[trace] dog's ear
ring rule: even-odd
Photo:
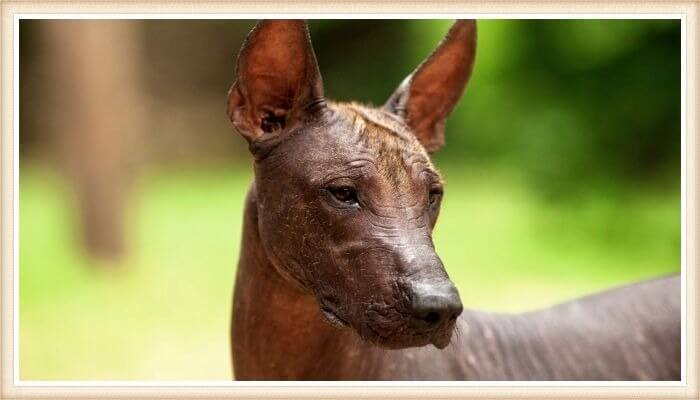
[[[385,109],[403,118],[428,152],[434,152],[444,145],[444,132],[445,120],[460,98],[472,71],[476,47],[476,24],[474,20],[457,20],[437,48],[412,74],[407,77],[384,105]]]
[[[227,113],[232,123],[243,136],[250,142],[265,136],[271,136],[281,131],[304,121],[324,105],[322,81],[306,24],[303,20],[264,20],[257,23],[248,35],[239,53],[235,81],[229,92],[227,106]]]

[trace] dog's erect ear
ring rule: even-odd
[[[384,106],[385,109],[403,118],[428,152],[434,152],[444,145],[444,132],[445,120],[460,98],[472,71],[476,47],[476,24],[474,20],[457,20],[434,52],[410,75],[401,84]]]
[[[243,44],[238,56],[236,79],[228,94],[227,112],[232,123],[243,136],[250,142],[267,135],[271,135],[304,121],[324,105],[322,81],[310,39],[306,23],[302,20],[262,20],[251,31]]]

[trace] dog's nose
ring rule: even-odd
[[[415,325],[420,328],[429,329],[439,326],[446,321],[454,321],[461,313],[463,309],[459,294],[455,286],[450,281],[438,283],[414,283],[409,286],[409,294],[411,301],[410,306]]]

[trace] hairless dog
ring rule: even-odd
[[[476,22],[457,20],[437,49],[404,81],[382,107],[370,107],[354,103],[335,103],[325,100],[322,81],[306,24],[299,20],[260,21],[249,34],[239,54],[235,81],[228,96],[227,110],[231,122],[248,143],[254,162],[255,177],[247,197],[242,247],[235,285],[232,330],[232,354],[236,379],[280,379],[549,380],[680,380],[681,350],[680,278],[675,276],[630,285],[538,311],[512,315],[464,310],[459,295],[435,250],[432,235],[443,195],[443,183],[429,156],[443,145],[445,120],[461,96],[473,69],[476,46]]]

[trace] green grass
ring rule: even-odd
[[[129,254],[120,265],[95,265],[85,256],[78,241],[74,206],[66,181],[41,166],[23,165],[20,177],[20,377],[24,380],[51,379],[110,380],[153,379],[230,379],[228,327],[236,261],[239,247],[243,200],[250,176],[234,168],[165,170],[151,171],[135,185],[128,212]],[[436,246],[467,307],[503,311],[520,311],[536,308],[628,282],[680,270],[680,203],[677,191],[609,191],[605,194],[593,193],[567,204],[546,202],[529,191],[514,175],[461,167],[443,170],[447,182],[446,197],[435,235]]]

